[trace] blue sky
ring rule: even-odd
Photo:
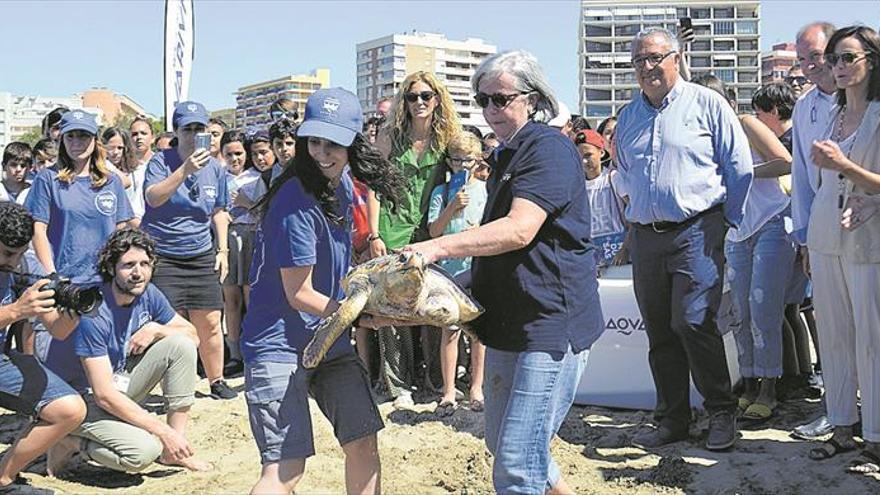
[[[571,106],[577,105],[577,61],[579,0],[488,0],[406,1],[280,0],[270,1],[196,0],[196,51],[190,95],[213,109],[234,106],[233,92],[242,85],[295,73],[306,73],[319,66],[331,68],[331,83],[355,90],[355,44],[392,33],[415,30],[445,33],[450,38],[479,37],[504,49],[526,49],[537,56],[560,98]],[[128,95],[155,114],[162,112],[162,48],[164,1],[158,0],[95,1],[19,1],[1,0],[0,12],[4,24],[0,33],[0,91],[63,97],[100,85]],[[817,19],[827,19],[841,26],[858,22],[877,28],[880,23],[880,0],[764,0],[762,4],[762,50],[777,42],[792,40],[799,26]]]

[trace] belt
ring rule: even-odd
[[[701,217],[714,213],[723,211],[723,203],[718,204],[698,213],[691,217],[680,222],[664,221],[656,221],[648,224],[634,223],[634,225],[644,228],[649,228],[658,233],[665,233],[685,227],[691,224]]]

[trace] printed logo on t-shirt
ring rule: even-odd
[[[142,311],[139,315],[137,320],[137,324],[136,328],[139,329],[146,325],[146,324],[151,322],[152,320],[150,313],[146,311]]]
[[[215,200],[217,196],[217,192],[216,187],[212,186],[204,186],[203,191],[204,189],[206,197],[210,200]]]
[[[115,215],[117,208],[117,197],[113,192],[107,191],[101,191],[95,198],[95,205],[99,212],[107,216]]]

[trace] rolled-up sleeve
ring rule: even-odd
[[[725,217],[730,224],[738,227],[745,213],[745,204],[753,178],[753,164],[748,139],[737,117],[731,108],[725,104],[719,104],[716,128],[713,133],[715,161],[720,166],[724,185],[726,190],[726,199],[724,205],[724,211]]]

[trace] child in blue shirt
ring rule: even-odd
[[[434,188],[431,193],[428,214],[428,229],[432,238],[460,232],[479,225],[482,218],[487,198],[486,184],[473,173],[482,158],[482,145],[476,136],[468,132],[461,132],[450,141],[446,161],[448,169],[446,182]],[[455,383],[458,354],[459,329],[443,328],[440,352],[441,371],[443,379],[443,390],[437,412],[444,415],[453,413],[456,404]],[[482,389],[485,346],[475,339],[471,344],[471,365],[470,404],[471,410],[482,411],[484,398]],[[470,271],[472,259],[468,257],[443,260],[439,264],[454,277],[466,276]],[[468,179],[457,191],[451,189],[450,177],[463,170],[467,171]]]
[[[322,318],[334,313],[345,296],[340,282],[350,268],[353,188],[352,175],[396,205],[405,180],[400,173],[371,146],[362,134],[362,111],[356,95],[339,88],[317,90],[307,100],[304,123],[299,127],[296,154],[257,206],[262,213],[251,272],[251,306],[244,319],[241,344],[245,365],[245,392],[251,425],[263,465],[260,479],[251,491],[255,493],[291,493],[304,472],[306,458],[315,453],[309,407],[310,394],[330,421],[346,458],[346,486],[359,486],[364,493],[378,492],[380,471],[376,432],[384,426],[369,388],[369,380],[347,337],[339,338],[318,366],[309,370],[301,366],[301,354]]]

